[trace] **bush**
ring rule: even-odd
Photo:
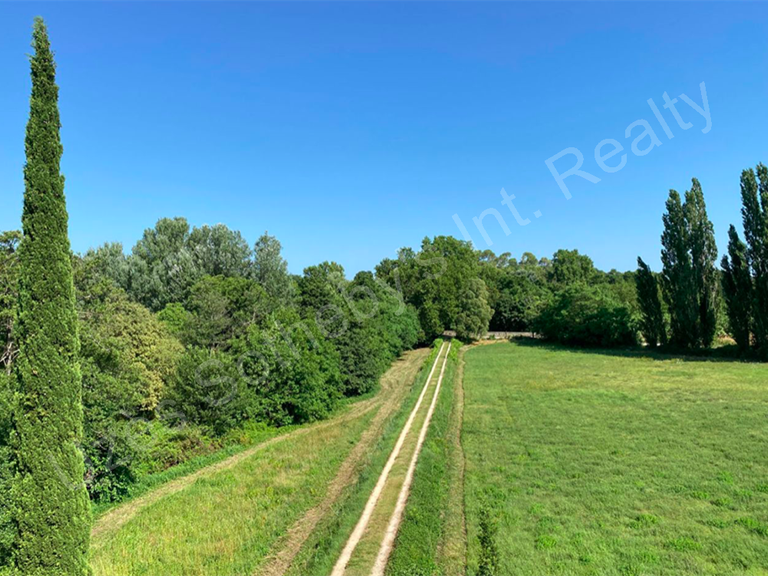
[[[619,301],[615,296],[600,287],[590,287],[583,284],[567,288],[555,294],[553,301],[544,309],[534,323],[535,330],[547,339],[570,345],[606,347],[628,346],[637,344],[637,322],[628,306]]]
[[[160,409],[164,417],[175,424],[192,423],[203,426],[215,434],[221,434],[243,422],[247,416],[245,383],[239,376],[235,361],[227,354],[201,349],[190,349],[183,356],[179,363],[175,380],[168,400]]]
[[[295,310],[285,309],[272,315],[262,328],[253,326],[249,330],[246,348],[238,357],[238,371],[245,384],[245,391],[248,419],[260,420],[278,426],[303,423],[318,420],[329,416],[341,397],[342,383],[339,354],[330,341],[325,338],[315,322],[309,318],[301,319]]]
[[[192,425],[184,425],[176,427],[170,427],[164,423],[157,421],[146,424],[143,438],[147,444],[141,454],[141,460],[137,462],[136,469],[140,477],[161,472],[167,469],[190,460],[196,457],[208,454],[222,447],[224,442],[211,438],[199,427]]]
[[[89,430],[84,452],[86,463],[85,482],[92,500],[96,502],[116,502],[130,494],[131,487],[144,476],[160,472],[198,456],[207,454],[221,447],[222,443],[208,437],[199,426],[183,424],[171,427],[167,422],[135,418],[119,421],[105,422],[98,430]]]

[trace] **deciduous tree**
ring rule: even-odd
[[[265,233],[258,240],[254,247],[254,257],[252,269],[253,278],[258,282],[275,301],[285,305],[291,305],[294,299],[296,290],[295,284],[288,271],[287,263],[281,255],[281,245],[278,239]]]
[[[493,311],[488,303],[488,291],[484,282],[478,278],[469,278],[459,298],[459,312],[456,319],[455,328],[457,336],[462,339],[470,340],[484,337],[488,330]]]
[[[17,252],[22,234],[18,231],[8,231],[0,234],[0,370],[10,371],[13,359],[17,351],[13,341],[13,327],[15,319],[18,294],[18,256]]]
[[[696,342],[699,346],[710,347],[714,339],[717,327],[717,314],[718,278],[716,269],[717,249],[714,233],[714,228],[708,217],[701,185],[697,179],[693,177],[691,189],[685,194],[685,218],[687,227],[694,293],[693,297],[697,305]]]
[[[697,324],[699,311],[696,295],[696,286],[690,252],[690,235],[686,217],[686,212],[678,192],[671,189],[666,205],[667,210],[663,217],[664,229],[662,235],[662,283],[663,293],[669,308],[671,324],[671,341],[674,345],[685,348],[691,348],[697,345],[698,336]]]

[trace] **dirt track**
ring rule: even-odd
[[[359,574],[383,574],[402,518],[420,449],[423,443],[438,396],[450,345],[443,342],[417,402],[403,428],[392,452],[368,500],[359,520],[334,566],[331,576],[348,576]],[[434,390],[429,407],[421,406],[428,390]],[[433,378],[437,367],[442,361],[442,368],[437,379]],[[416,428],[411,430],[413,423],[418,420]]]
[[[326,497],[297,521],[275,548],[276,552],[254,573],[259,576],[279,576],[286,572],[302,547],[319,523],[331,510],[346,487],[355,482],[359,473],[359,467],[366,453],[379,438],[386,423],[390,417],[399,407],[407,394],[410,385],[415,379],[430,350],[426,348],[409,352],[394,364],[381,380],[381,392],[374,398],[380,406],[370,425],[341,466],[336,476],[326,490]]]

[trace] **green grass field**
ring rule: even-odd
[[[626,355],[564,349],[532,344],[502,343],[472,348],[466,353],[464,418],[462,439],[466,460],[466,502],[469,574],[477,574],[481,557],[498,559],[498,575],[545,575],[670,575],[768,575],[768,366],[724,361],[689,360],[638,353]]]

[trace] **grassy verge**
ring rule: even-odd
[[[473,348],[466,355],[463,443],[466,456],[466,503],[470,574],[703,576],[708,575],[768,575],[768,365],[642,354],[615,354],[602,351],[571,351],[548,346],[505,344]]]
[[[261,425],[260,426],[246,427],[230,435],[226,446],[209,454],[196,457],[163,471],[142,477],[130,487],[128,493],[121,499],[113,502],[93,503],[92,508],[95,519],[116,507],[127,503],[170,481],[183,477],[224,460],[264,441],[295,430],[299,426],[293,426],[278,428]]]
[[[459,341],[453,341],[440,394],[418,462],[406,510],[387,569],[388,576],[429,576],[447,573],[446,559],[442,553],[449,515],[461,514],[450,498],[457,495],[451,488],[459,481],[456,459],[462,456],[455,453],[455,446],[451,441],[451,428],[456,425],[456,410],[455,394],[458,359]]]
[[[330,573],[336,560],[359,517],[403,426],[415,404],[438,352],[439,344],[432,351],[411,387],[407,397],[400,408],[386,424],[379,439],[362,463],[356,480],[343,492],[333,509],[319,525],[309,540],[296,557],[287,575],[294,576],[320,575]]]
[[[237,464],[212,476],[201,478],[184,490],[168,496],[141,510],[121,529],[94,543],[92,557],[93,573],[103,576],[119,575],[178,576],[217,574],[251,575],[269,551],[272,545],[299,516],[323,496],[324,488],[371,419],[372,413],[368,412],[340,426],[325,427],[299,437],[288,438]]]
[[[144,495],[158,487],[171,481],[188,475],[225,460],[230,457],[243,452],[261,443],[276,437],[287,434],[302,427],[302,425],[275,427],[260,423],[252,423],[232,431],[227,434],[222,440],[224,447],[207,454],[198,456],[160,472],[149,474],[140,478],[129,488],[128,493],[117,501],[96,503],[91,504],[94,518],[98,518],[109,511]],[[344,399],[330,419],[343,413],[356,403],[372,398],[381,390],[378,385],[375,390],[360,396]]]

